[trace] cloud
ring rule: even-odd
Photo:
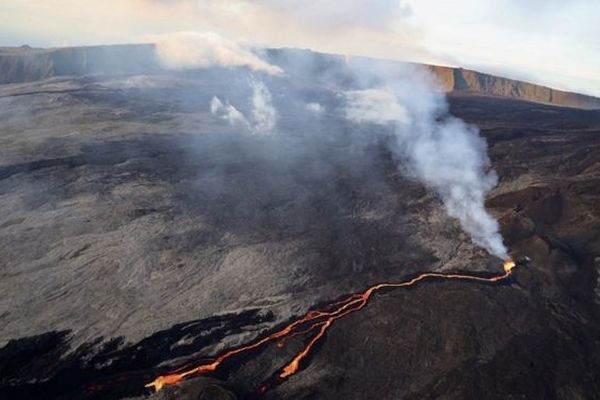
[[[156,52],[161,63],[167,68],[177,70],[200,68],[206,68],[215,66],[224,67],[246,67],[253,71],[265,72],[274,75],[283,74],[282,69],[268,63],[255,54],[252,50],[234,41],[225,38],[213,32],[176,32],[153,37],[156,44]]]
[[[480,69],[484,72],[507,74],[511,77],[531,77],[532,82],[600,95],[600,44],[596,38],[600,37],[600,2],[589,0],[530,0],[458,0],[451,2],[430,0],[241,0],[88,0],[83,8],[79,0],[46,0],[42,1],[2,0],[0,4],[0,45],[19,45],[26,43],[37,46],[125,43],[147,41],[150,36],[174,32],[198,30],[215,32],[232,40],[273,47],[301,47],[326,52],[415,61]]]
[[[290,0],[286,1],[276,0],[257,0],[252,3],[260,4],[280,13],[291,14],[308,25],[325,26],[329,28],[350,27],[359,27],[377,30],[389,30],[398,19],[409,16],[412,12],[410,6],[399,0],[379,0],[375,1],[353,0],[345,0],[341,2],[337,0]]]
[[[600,2],[585,0],[560,1],[556,0],[503,0],[499,2],[488,0],[457,0],[453,2],[441,2],[437,0],[407,0],[412,6],[414,23],[422,27],[423,38],[422,43],[430,51],[450,65],[465,67],[516,78],[528,77],[530,81],[556,88],[600,95],[600,43],[596,38],[600,37]]]

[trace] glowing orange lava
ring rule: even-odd
[[[213,372],[226,360],[236,355],[258,348],[267,343],[273,341],[277,343],[278,347],[282,347],[286,340],[295,336],[307,334],[316,331],[314,335],[294,357],[282,368],[278,374],[279,379],[285,379],[295,374],[300,369],[302,361],[310,354],[314,347],[336,320],[356,311],[360,310],[366,306],[374,293],[382,289],[406,287],[411,286],[421,281],[429,279],[460,280],[490,283],[497,282],[507,279],[516,265],[512,259],[508,259],[503,262],[504,273],[487,278],[474,275],[451,273],[441,273],[433,272],[423,273],[409,280],[395,283],[382,283],[371,286],[363,292],[353,294],[342,300],[331,304],[320,310],[312,310],[284,327],[280,330],[262,338],[239,347],[224,351],[210,362],[196,366],[180,372],[159,376],[153,381],[144,386],[159,391],[165,386],[177,384],[187,377],[192,376],[198,376]],[[262,394],[268,387],[263,385],[259,390]]]
[[[503,264],[503,269],[504,267],[505,272],[511,272],[511,271],[516,265],[516,264],[513,260],[509,258],[510,259],[506,259]]]

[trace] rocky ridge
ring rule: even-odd
[[[76,76],[102,74],[138,74],[159,73],[162,69],[154,54],[154,44],[132,44],[130,45],[119,45],[36,49],[25,46],[18,48],[0,48],[0,83],[24,83],[61,76]],[[526,82],[505,78],[466,69],[441,66],[425,65],[437,78],[445,92],[455,95],[469,95],[507,98],[574,108],[595,109],[600,108],[600,98],[555,89]],[[341,59],[341,56],[330,55],[311,52],[307,50],[283,49],[271,49],[267,52],[271,55],[283,52],[298,52],[316,54],[320,57]]]

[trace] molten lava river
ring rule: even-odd
[[[158,391],[169,385],[175,385],[187,378],[204,375],[216,371],[224,361],[241,354],[258,348],[270,342],[275,342],[280,347],[284,346],[286,340],[292,337],[303,335],[308,338],[301,350],[284,366],[279,370],[275,378],[259,387],[257,394],[262,394],[275,385],[298,372],[304,359],[310,354],[314,347],[323,337],[336,320],[362,309],[367,305],[373,294],[382,289],[408,287],[425,280],[455,280],[491,283],[505,280],[511,275],[516,263],[510,259],[503,262],[503,273],[489,277],[484,277],[466,274],[429,272],[420,274],[413,278],[402,282],[380,283],[372,286],[362,292],[350,295],[342,300],[328,305],[318,310],[312,310],[275,332],[238,347],[227,350],[215,356],[211,361],[181,369],[175,372],[159,376],[145,386]]]

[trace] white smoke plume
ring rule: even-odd
[[[319,103],[315,102],[311,102],[307,104],[306,105],[306,109],[311,112],[316,114],[320,114],[324,112],[325,110],[325,108]]]
[[[228,122],[232,125],[238,125],[246,128],[250,128],[250,124],[243,114],[230,104],[225,104],[216,96],[212,98],[210,104],[210,108],[211,114],[215,115],[224,120]]]
[[[407,111],[405,107],[399,104],[393,91],[389,88],[371,89],[348,91],[344,93],[347,101],[346,108],[346,114],[349,119],[355,122],[371,122],[384,123],[394,122],[409,123],[410,119]]]
[[[252,106],[253,130],[257,133],[268,133],[272,131],[275,125],[277,117],[277,114],[272,102],[272,97],[270,92],[263,82],[251,79],[250,83],[253,91],[252,102]]]
[[[364,59],[346,58],[345,65],[347,76],[338,69],[323,70],[317,60],[318,80],[335,87],[339,83],[343,101],[343,111],[348,120],[357,124],[374,124],[386,127],[385,132],[391,127],[394,134],[392,148],[408,173],[440,196],[449,215],[458,219],[463,229],[470,234],[474,242],[500,258],[507,258],[507,251],[499,231],[499,223],[484,209],[485,197],[497,183],[497,176],[491,169],[485,140],[479,136],[477,129],[450,115],[442,91],[435,87],[430,75],[413,67],[377,63]],[[242,126],[255,134],[266,134],[273,131],[278,120],[271,93],[263,81],[252,77],[247,81],[252,91],[246,115],[215,97],[211,103],[211,112],[232,124]],[[306,113],[322,113],[323,107],[315,102],[306,104]],[[311,60],[294,59],[297,64],[311,68]]]
[[[156,53],[161,64],[167,69],[180,70],[199,68],[207,68],[216,66],[223,67],[246,67],[253,71],[262,72],[273,75],[279,75],[283,73],[282,69],[267,62],[258,56],[252,49],[237,42],[223,37],[213,32],[177,32],[150,37],[156,44]]]
[[[411,174],[440,195],[449,215],[458,219],[463,229],[471,235],[473,241],[487,250],[492,254],[503,259],[507,258],[507,250],[500,235],[498,222],[485,211],[484,203],[486,195],[497,183],[497,176],[490,168],[485,139],[480,137],[476,128],[465,124],[462,120],[449,116],[444,105],[443,98],[439,98],[434,89],[414,80],[412,84],[402,80],[399,88],[389,86],[344,92],[346,118],[357,123],[369,123],[392,126],[396,141],[394,149],[406,165]]]
[[[210,103],[210,113],[220,118],[235,126],[240,126],[250,131],[255,134],[268,134],[273,131],[277,120],[277,113],[272,101],[272,96],[265,84],[261,81],[251,78],[249,84],[252,90],[252,97],[250,98],[251,108],[251,115],[249,118],[229,103],[224,104],[218,97],[214,96]]]

